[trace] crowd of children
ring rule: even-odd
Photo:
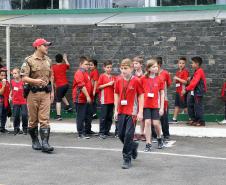
[[[75,107],[78,137],[81,138],[89,139],[91,134],[95,134],[91,128],[92,119],[96,117],[97,111],[97,102],[100,102],[99,121],[100,125],[98,134],[100,139],[105,139],[110,135],[110,131],[113,120],[115,120],[116,126],[116,131],[115,135],[120,139],[123,144],[123,163],[122,168],[127,169],[131,167],[131,158],[136,159],[138,145],[137,140],[147,141],[143,151],[148,152],[152,150],[152,138],[156,139],[159,150],[164,147],[164,141],[170,140],[169,126],[169,122],[176,123],[178,114],[183,111],[189,115],[190,120],[187,124],[195,126],[205,126],[203,106],[203,97],[207,90],[205,74],[201,66],[203,61],[201,57],[193,57],[191,65],[194,71],[193,75],[189,78],[189,72],[186,68],[187,61],[185,57],[178,58],[178,70],[173,78],[175,86],[175,107],[172,120],[168,121],[169,104],[168,99],[168,88],[172,85],[171,74],[163,68],[163,62],[161,57],[151,58],[145,62],[143,57],[137,56],[132,59],[127,58],[122,60],[119,68],[121,73],[117,76],[112,74],[113,65],[111,60],[103,61],[103,73],[99,75],[97,68],[97,61],[83,56],[79,58],[79,68],[74,74],[72,90],[72,96]],[[23,83],[20,77],[20,69],[16,68],[12,70],[13,79],[9,83],[7,80],[7,71],[3,66],[0,70],[0,117],[1,119],[0,132],[8,132],[5,128],[6,120],[10,113],[10,104],[9,100],[11,100],[13,108],[13,117],[14,135],[21,134],[27,134],[28,118],[26,100],[23,96]],[[52,67],[54,78],[54,83],[56,94],[56,109],[57,115],[56,120],[62,120],[61,113],[61,102],[65,102],[65,110],[73,111],[65,95],[70,87],[66,75],[66,73],[70,66],[66,55],[57,54],[55,58],[56,62]],[[226,124],[226,83],[224,83],[222,90],[222,97],[225,102],[225,120],[219,123]],[[135,133],[136,125],[140,123],[140,133]],[[20,130],[20,114],[22,117],[22,130]]]

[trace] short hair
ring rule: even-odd
[[[133,67],[133,63],[131,59],[127,58],[126,58],[122,60],[120,65],[121,67],[126,66],[130,67],[131,69]]]
[[[86,56],[81,56],[79,59],[79,63],[82,64],[86,61],[90,61],[89,60]]]
[[[55,57],[55,59],[57,63],[61,63],[63,60],[63,55],[61,54],[57,54]]]
[[[137,62],[141,64],[143,64],[144,60],[145,59],[141,56],[137,56],[133,58],[133,62]]]
[[[150,73],[149,68],[153,66],[153,65],[157,63],[158,64],[157,58],[152,58],[148,60],[147,59],[146,66],[146,71],[145,76],[148,77]]]
[[[89,62],[93,63],[96,68],[98,64],[98,61],[95,59],[89,59]]]
[[[104,61],[103,66],[106,67],[108,65],[112,65],[112,61],[110,60],[106,60],[108,61]]]
[[[191,60],[195,63],[197,63],[200,67],[202,65],[203,61],[201,57],[197,56],[196,57],[192,57]]]
[[[161,59],[163,58],[159,56],[154,59],[156,60],[158,65],[161,66],[162,66],[163,60]]]
[[[185,57],[181,57],[177,60],[179,61],[182,60],[186,62],[187,62],[187,58]]]
[[[18,73],[20,73],[20,69],[17,67],[16,67],[12,69],[12,73],[15,69]]]

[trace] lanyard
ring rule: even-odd
[[[124,83],[124,78],[123,81],[123,85],[122,83],[123,89],[123,95],[125,100],[126,98],[126,94],[129,84],[131,80],[132,76],[129,78],[129,80],[125,88]]]
[[[150,88],[150,92],[152,92],[153,88],[155,83],[154,84],[155,80],[155,76],[154,78],[150,78],[149,76],[148,80],[148,84]]]

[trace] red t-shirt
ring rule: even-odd
[[[114,83],[112,86],[108,86],[102,89],[99,89],[99,93],[100,103],[103,104],[113,104],[114,102]],[[98,86],[100,86],[108,83],[112,81],[115,81],[115,77],[113,76],[109,76],[106,74],[101,74],[98,81]]]
[[[138,101],[137,97],[142,94],[144,93],[144,91],[142,87],[140,79],[136,78],[138,77],[132,76],[132,78],[128,81],[127,81],[122,77],[118,76],[117,81],[115,83],[115,93],[119,95],[118,113],[120,114],[131,115],[137,115],[138,111]],[[122,105],[122,100],[126,100],[123,102],[127,101],[127,105]]]
[[[7,108],[9,105],[9,99],[10,89],[10,85],[8,81],[7,80],[6,85],[3,93],[4,94],[0,96],[4,98],[0,98],[0,102],[3,102],[5,108]],[[2,83],[0,80],[0,88],[2,88]]]
[[[207,89],[206,80],[205,74],[202,68],[198,68],[194,73],[194,74],[191,80],[189,85],[186,87],[186,91],[193,91],[201,79],[203,80],[204,84],[204,89],[206,93]]]
[[[221,93],[221,96],[224,97],[226,96],[226,82],[224,82]]]
[[[86,103],[87,101],[85,96],[81,89],[85,86],[91,98],[92,98],[92,86],[90,78],[88,72],[87,72],[83,69],[81,68],[77,70],[74,75],[74,78],[72,90],[73,101],[77,103]]]
[[[164,90],[164,86],[163,82],[160,78],[159,76],[154,77],[156,78],[151,78],[144,76],[141,78],[141,82],[145,93],[144,94],[144,108],[160,108],[160,100],[159,91]]]
[[[184,68],[181,72],[179,69],[176,73],[176,76],[179,78],[187,81],[189,76],[189,71],[188,70]],[[185,85],[182,83],[178,81],[176,81],[176,92],[180,94],[181,96],[182,94],[181,93],[183,88],[185,88]]]
[[[23,82],[21,80],[17,82],[15,80],[11,80],[12,96],[12,103],[15,104],[19,105],[24,104],[26,104],[26,100],[23,96]]]
[[[95,69],[90,72],[90,76],[92,84],[93,89],[94,87],[94,81],[98,81],[99,77],[99,73],[97,69]],[[98,91],[100,90],[96,89],[96,93],[100,92]]]
[[[165,96],[164,100],[167,101],[168,101],[168,92],[167,88],[172,84],[172,82],[169,72],[166,70],[162,70],[159,74],[160,79],[163,81],[164,85],[164,92]]]
[[[69,68],[70,66],[67,64],[64,63],[60,64],[54,64],[52,67],[52,68],[54,75],[54,79],[56,87],[64,86],[64,85],[68,84],[68,81],[66,76],[66,72]]]

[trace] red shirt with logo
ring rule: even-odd
[[[144,108],[160,108],[160,98],[159,94],[161,90],[164,90],[164,84],[162,80],[161,80],[159,76],[157,76],[153,78],[148,77],[144,76],[141,78],[141,82],[144,90]]]
[[[74,78],[72,90],[73,101],[77,103],[87,103],[86,97],[82,91],[82,88],[85,87],[86,87],[87,91],[91,98],[92,98],[92,85],[89,74],[82,68],[81,68],[77,70],[74,75]]]
[[[12,103],[17,105],[26,104],[26,100],[23,96],[23,86],[24,82],[23,84],[22,80],[18,81],[18,82],[14,80],[11,80],[12,96]]]
[[[54,64],[52,67],[52,68],[54,75],[54,79],[56,87],[56,88],[68,84],[68,81],[66,75],[66,71],[69,69],[70,65],[63,63],[61,64]]]
[[[100,103],[103,104],[113,104],[114,102],[114,83],[113,85],[105,87],[106,88],[99,89],[99,93]],[[101,74],[98,81],[98,86],[100,86],[108,83],[112,81],[115,81],[115,77],[110,75],[108,75],[104,73],[105,74]]]
[[[10,89],[10,85],[8,81],[6,81],[5,89],[4,90],[3,95],[0,96],[0,103],[3,103],[5,108],[7,108],[9,105],[9,99]],[[0,81],[0,90],[2,87],[2,81]]]
[[[115,93],[119,95],[118,114],[133,115],[137,115],[138,111],[138,96],[144,93],[144,91],[142,87],[140,79],[136,78],[138,77],[132,76],[131,79],[129,81],[125,80],[122,76],[118,76],[116,81],[115,84]],[[122,101],[127,101],[127,105],[122,105]]]
[[[189,71],[188,70],[184,68],[184,69],[180,71],[179,69],[176,73],[176,76],[181,79],[187,81],[189,77]],[[182,94],[181,93],[183,89],[184,87],[185,89],[185,85],[182,83],[178,81],[176,81],[176,92],[180,94],[181,96]]]
[[[203,80],[204,84],[204,89],[206,93],[207,89],[206,80],[205,74],[202,68],[198,68],[194,73],[194,74],[191,80],[189,85],[186,87],[186,91],[193,91],[196,87],[201,79]]]

